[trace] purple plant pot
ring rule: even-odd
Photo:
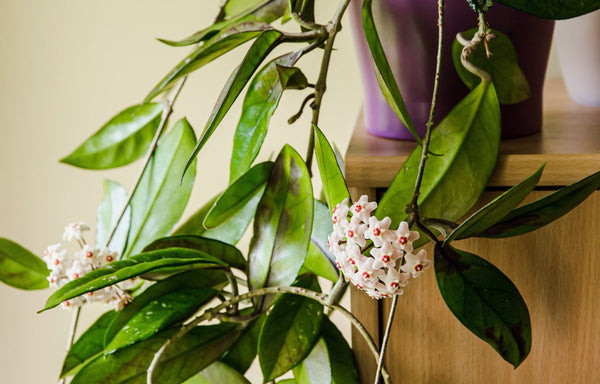
[[[423,136],[429,112],[435,72],[437,45],[437,0],[380,0],[373,3],[374,16],[380,38],[410,114],[419,134]],[[519,59],[519,64],[529,82],[531,93],[530,98],[517,104],[501,106],[503,140],[539,133],[542,126],[542,93],[555,21],[541,19],[495,3],[486,15],[486,19],[492,28],[507,34],[515,46]],[[370,52],[363,34],[361,14],[362,1],[351,2],[350,16],[364,88],[365,125],[368,132],[381,137],[405,140],[413,140],[412,136],[387,104],[379,88],[373,70]],[[436,112],[436,122],[440,121],[469,91],[460,79],[453,65],[451,54],[453,41],[457,33],[477,27],[477,15],[468,6],[465,0],[446,0],[445,17],[445,31],[439,102]]]

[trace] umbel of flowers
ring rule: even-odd
[[[386,216],[382,221],[371,215],[377,207],[377,202],[369,202],[367,196],[363,194],[357,202],[350,206],[347,198],[335,206],[332,213],[333,231],[329,236],[328,243],[329,247],[336,257],[336,263],[339,269],[348,280],[359,289],[364,291],[372,298],[379,299],[401,294],[410,277],[417,278],[424,269],[430,266],[431,262],[427,258],[427,252],[422,249],[417,254],[413,253],[413,242],[419,238],[419,233],[415,231],[410,231],[408,223],[403,221],[396,230],[390,229],[391,219]]]
[[[75,280],[96,269],[118,260],[118,252],[114,252],[106,247],[101,248],[94,248],[87,244],[82,233],[90,229],[85,223],[77,222],[66,225],[63,240],[69,242],[75,242],[79,245],[80,250],[71,254],[59,243],[48,246],[44,252],[44,259],[50,271],[48,278],[50,287],[60,287],[71,281]],[[131,299],[130,295],[124,290],[136,285],[136,278],[132,280],[87,293],[84,295],[67,300],[62,303],[62,308],[69,309],[80,306],[88,302],[101,302],[119,309],[128,303]]]

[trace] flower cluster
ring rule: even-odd
[[[421,250],[414,255],[413,250],[413,242],[419,238],[419,232],[411,231],[407,222],[401,222],[396,230],[390,229],[391,219],[386,216],[382,221],[371,215],[377,207],[377,202],[368,202],[368,196],[364,195],[350,207],[347,199],[336,205],[333,211],[332,220],[334,229],[328,239],[328,244],[335,256],[337,265],[347,279],[359,289],[363,290],[373,298],[379,299],[401,294],[410,277],[416,278],[431,263],[427,258],[427,251]]]
[[[70,223],[65,229],[63,236],[63,241],[76,242],[80,245],[80,250],[71,255],[60,243],[48,246],[44,253],[43,258],[51,272],[47,278],[51,287],[60,287],[80,277],[93,270],[117,260],[119,254],[106,248],[100,249],[89,246],[83,237],[83,232],[90,229],[85,223]],[[62,307],[67,309],[80,306],[87,302],[103,302],[120,308],[129,302],[129,295],[122,290],[128,289],[137,283],[133,278],[130,282],[120,283],[120,286],[110,286],[63,302]]]

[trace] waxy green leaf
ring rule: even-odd
[[[204,226],[207,228],[214,228],[224,223],[241,210],[257,195],[262,196],[273,167],[273,162],[264,162],[256,165],[234,181],[217,200],[204,219]]]
[[[86,169],[106,169],[118,167],[131,163],[144,155],[147,151],[159,126],[164,105],[160,103],[150,103],[130,107],[116,115],[99,130],[68,156],[60,160],[61,162]]]
[[[419,200],[420,211],[423,216],[455,221],[464,215],[477,201],[483,191],[496,164],[500,141],[500,111],[493,84],[483,82],[455,107],[439,124],[434,130],[431,137],[430,151],[442,156],[429,156],[424,173]],[[381,200],[376,212],[378,218],[389,216],[396,225],[407,216],[405,210],[412,198],[422,151],[421,147],[417,147],[406,160]]]
[[[256,70],[260,64],[266,57],[282,40],[283,34],[275,30],[266,30],[259,35],[246,54],[241,63],[232,73],[220,94],[214,107],[210,117],[186,166],[185,171],[190,166],[199,152],[203,147],[211,136]]]
[[[119,216],[128,199],[127,193],[121,185],[111,180],[104,180],[104,197],[97,210],[96,241],[97,246],[103,246],[107,238],[114,225],[119,218]],[[108,246],[112,250],[122,254],[126,245],[131,219],[131,210],[128,206]]]
[[[254,235],[251,241],[248,259],[249,288],[253,290],[261,287],[290,285],[296,278],[298,272],[304,261],[310,240],[313,216],[313,208],[312,187],[309,173],[305,163],[298,153],[287,144],[282,150],[277,158],[264,194],[259,204],[254,222]]]
[[[278,64],[289,66],[294,65],[300,55],[300,50],[276,58],[265,65],[254,77],[250,84],[243,103],[242,112],[235,134],[232,155],[230,165],[230,183],[237,179],[249,169],[256,158],[265,139],[270,119],[277,107],[284,88],[281,83],[276,69]]]
[[[179,384],[205,368],[218,359],[221,354],[235,341],[239,334],[236,324],[222,323],[217,325],[196,327],[184,337],[173,343],[169,348],[155,372],[155,382],[163,384]],[[157,351],[178,329],[165,331],[147,340],[127,347],[105,356],[99,356],[83,367],[74,378],[71,384],[115,384],[119,383],[136,384],[145,384],[148,367]]]
[[[259,338],[258,349],[259,362],[265,382],[273,380],[290,370],[304,359],[310,352],[318,339],[323,313],[323,306],[312,299],[291,294],[283,294],[275,303],[264,324]],[[295,285],[315,291],[320,291],[316,277],[312,275],[307,275],[299,279]]]
[[[468,218],[455,229],[444,242],[447,243],[454,239],[462,239],[478,235],[486,230],[501,220],[513,209],[519,205],[538,183],[543,171],[544,165],[532,175],[517,185],[513,187],[485,206]]]
[[[50,272],[45,262],[23,247],[16,243],[8,239],[0,238],[0,280],[6,284],[16,288],[27,290],[34,290],[48,288],[49,284],[47,278]]]
[[[421,139],[416,131],[397,84],[390,66],[387,59],[376,28],[372,12],[372,0],[364,0],[362,8],[362,17],[364,34],[373,58],[375,75],[382,93],[387,102],[396,115],[412,134],[417,142],[421,145]]]
[[[166,137],[160,142],[156,151],[149,164],[131,201],[131,224],[125,256],[138,253],[147,245],[155,239],[166,235],[181,216],[184,210],[191,193],[195,175],[195,163],[181,180],[181,174],[195,143],[194,131],[185,118],[178,121]]]
[[[299,384],[326,383],[331,383],[331,369],[329,363],[329,357],[326,345],[321,338],[314,346],[309,355],[298,365],[293,368],[293,372],[295,380]]]
[[[330,250],[328,246],[328,236],[333,231],[333,227],[330,215],[329,210],[325,204],[315,199],[314,202],[313,224],[311,236],[311,243],[302,268],[306,270],[335,282],[337,281],[338,275],[338,271],[335,264],[335,257]]]
[[[315,0],[289,0],[289,5],[290,13],[294,13],[300,16],[302,20],[309,22],[315,22]],[[301,26],[302,31],[309,30],[305,27]]]
[[[323,185],[323,189],[329,208],[331,214],[335,206],[340,203],[346,198],[350,199],[350,195],[342,172],[337,161],[335,153],[326,137],[316,125],[313,125],[315,140],[315,153]]]
[[[174,85],[176,81],[207,64],[217,58],[242,44],[247,42],[255,38],[260,35],[262,31],[271,29],[271,25],[261,22],[244,22],[224,29],[203,44],[199,46],[166,75],[149,93],[145,99],[145,103],[151,100]]]
[[[143,252],[146,252],[176,247],[190,249],[202,252],[216,258],[231,267],[245,271],[246,267],[246,262],[241,252],[236,247],[218,240],[194,235],[175,235],[156,240],[145,248]]]
[[[499,31],[494,30],[495,38],[488,43],[492,54],[491,58],[487,58],[484,46],[481,44],[473,51],[469,57],[469,61],[489,74],[497,92],[498,99],[501,104],[514,104],[526,100],[530,95],[531,91],[527,80],[519,66],[517,53],[509,37]],[[455,67],[461,79],[469,89],[473,89],[481,82],[481,78],[465,69],[461,61],[461,57],[463,46],[455,39],[452,49],[452,55]],[[471,39],[477,30],[476,28],[463,33],[466,38]]]
[[[203,224],[205,217],[217,200],[220,195],[216,196],[203,206],[195,213],[172,234],[177,235],[197,235],[222,241],[231,244],[236,244],[244,234],[248,226],[254,217],[258,203],[263,195],[258,193],[247,203],[247,205],[225,222],[217,227],[210,229],[206,229]]]
[[[276,20],[284,14],[286,9],[286,0],[229,0],[224,6],[221,13],[217,18],[216,22],[210,26],[195,33],[190,36],[178,41],[173,41],[162,39],[157,40],[172,46],[185,46],[203,42],[211,38],[222,31],[240,24],[246,24],[250,22],[263,22],[267,24]]]
[[[64,285],[49,297],[43,310],[52,308],[69,299],[143,274],[149,272],[168,267],[192,266],[196,268],[214,268],[227,266],[222,261],[209,255],[198,251],[180,248],[170,248],[163,250],[159,250],[136,255],[124,260],[117,261],[88,273],[83,276]]]
[[[210,365],[199,373],[185,382],[184,384],[251,384],[244,376],[237,371],[226,364],[219,361],[215,361]]]
[[[69,350],[65,358],[61,372],[61,378],[66,376],[75,374],[88,360],[102,353],[104,349],[104,337],[105,333],[116,316],[118,312],[114,311],[108,311],[99,317],[78,339]]]
[[[264,313],[253,320],[245,327],[240,336],[221,360],[239,372],[245,373],[250,367],[257,354],[258,342],[260,333],[266,318]]]
[[[292,89],[301,90],[307,88],[309,84],[308,80],[304,74],[299,68],[295,67],[276,64],[276,69],[278,73],[279,81],[284,89]]]
[[[526,304],[515,286],[504,274],[489,262],[475,255],[449,247],[437,246],[435,250],[435,270],[438,286],[444,300],[452,312],[462,324],[477,336],[489,344],[508,362],[516,368],[528,356],[531,346],[531,323],[529,314]]]
[[[541,18],[552,19],[565,19],[578,16],[600,9],[600,0],[579,0],[575,1],[571,0],[494,0],[499,3],[505,5]]]
[[[106,332],[104,341],[105,353],[111,353],[121,348],[149,338],[155,334],[171,326],[187,319],[192,315],[204,304],[213,298],[218,293],[214,288],[220,289],[226,285],[227,279],[222,271],[196,270],[179,274],[159,282],[148,288],[122,310],[118,314],[112,322]]]
[[[534,202],[525,205],[512,211],[498,222],[477,236],[481,237],[496,238],[501,238],[521,235],[540,228],[563,216],[576,207],[595,191],[600,187],[600,171],[569,186],[562,188],[551,194]]]
[[[329,318],[324,317],[320,330],[320,335],[325,343],[328,353],[331,372],[331,384],[358,384],[358,376],[353,353],[348,343],[342,334]]]

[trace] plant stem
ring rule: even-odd
[[[160,123],[143,163],[138,173],[131,189],[128,195],[128,198],[122,209],[107,238],[104,246],[107,247],[112,239],[139,185],[143,175],[158,145],[159,140],[166,127],[168,119],[173,111],[173,106],[187,78],[185,76],[177,85],[172,96],[165,101]]]
[[[312,161],[314,153],[315,138],[314,133],[313,124],[318,126],[320,112],[323,96],[326,90],[326,83],[329,66],[336,36],[341,27],[341,19],[351,0],[342,0],[339,4],[336,12],[330,22],[326,25],[326,30],[328,34],[327,40],[325,44],[324,51],[319,74],[315,87],[315,96],[312,104],[313,108],[311,126],[306,158],[306,164],[310,174],[312,175]]]
[[[388,341],[391,328],[391,324],[392,324],[396,309],[399,295],[395,295],[392,300],[392,304],[390,310],[382,342],[380,356],[378,360],[378,364],[376,373],[374,381],[374,384],[378,384],[380,375],[381,375],[381,371],[383,366],[383,362]]]
[[[444,0],[438,0],[438,42],[437,55],[436,70],[433,93],[429,116],[426,126],[426,132],[423,144],[421,159],[419,165],[413,196],[410,206],[410,215],[409,224],[413,224],[419,220],[418,199],[420,195],[420,190],[424,173],[425,165],[428,158],[430,141],[433,128],[433,122],[437,105],[437,101],[439,93],[440,76],[442,60],[443,42],[444,8],[445,4]]]
[[[343,307],[336,304],[328,304],[328,296],[323,294],[299,287],[269,287],[255,290],[232,298],[210,309],[208,309],[200,315],[180,328],[179,332],[167,340],[155,354],[151,363],[147,371],[147,384],[154,384],[153,378],[155,370],[169,346],[194,328],[203,321],[209,321],[219,317],[219,312],[241,301],[256,297],[272,294],[284,293],[288,293],[310,298],[329,308],[339,311],[343,315],[350,320],[351,324],[356,328],[366,341],[375,359],[379,359],[379,355],[376,345],[366,329],[355,316]],[[382,367],[382,375],[386,384],[390,383],[389,376],[386,369]]]

